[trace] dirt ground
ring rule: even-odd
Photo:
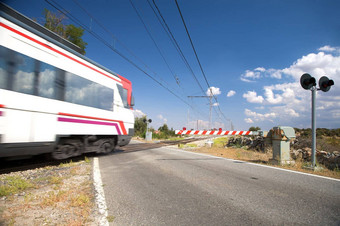
[[[96,210],[93,187],[91,162],[80,161],[80,162],[67,164],[56,166],[18,172],[0,175],[0,225],[81,225],[98,225],[96,218]]]

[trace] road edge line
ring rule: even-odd
[[[109,224],[108,220],[107,219],[108,214],[107,212],[107,208],[103,186],[101,176],[99,165],[99,161],[97,157],[94,157],[93,162],[93,177],[95,192],[95,200],[99,214],[99,225],[102,226],[108,226]]]
[[[264,165],[260,164],[253,163],[245,161],[233,159],[216,156],[207,154],[193,152],[184,150],[186,152],[194,154],[203,156],[207,156],[215,158],[222,159],[229,161],[234,161],[241,162],[252,165],[263,167],[270,168],[283,171],[290,172],[298,174],[312,176],[324,179],[332,180],[335,181],[340,182],[340,179],[333,178],[319,175],[313,174],[297,171],[286,169],[281,168],[277,167]],[[167,147],[168,149],[173,150],[180,152],[183,152],[183,150],[177,150],[179,149],[168,147]]]

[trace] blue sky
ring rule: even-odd
[[[239,1],[216,0],[212,1],[198,0],[177,0],[209,84],[213,89],[219,106],[213,106],[213,127],[230,130],[231,121],[235,130],[246,130],[252,126],[258,126],[266,130],[278,125],[308,128],[311,123],[311,92],[300,88],[299,79],[303,73],[309,73],[317,79],[325,75],[334,80],[335,84],[328,93],[317,92],[317,127],[340,128],[340,41],[340,0],[298,0],[288,1],[265,0]],[[188,98],[187,96],[205,96],[208,88],[195,57],[174,0],[154,0],[185,56],[202,88],[198,84],[160,25],[147,0],[131,0],[143,19],[165,59],[166,64],[136,13],[129,0],[60,0],[55,1],[70,13],[65,23],[74,23],[70,14],[116,48],[137,65],[182,99],[179,99],[110,49],[86,31],[84,39],[87,43],[86,56],[132,81],[136,105],[136,115],[145,114],[154,121],[150,125],[156,129],[164,123],[177,130],[183,127],[202,129],[209,127],[209,105],[208,98]],[[56,11],[44,0],[7,0],[6,3],[23,14],[42,22],[44,8]],[[84,12],[82,6],[112,34],[109,34]],[[219,116],[220,109],[225,117]]]

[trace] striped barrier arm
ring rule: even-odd
[[[260,134],[256,131],[229,131],[215,130],[211,131],[203,130],[175,130],[175,133],[178,135],[258,135]]]

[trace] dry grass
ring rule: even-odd
[[[33,179],[16,178],[17,190],[12,190],[0,199],[0,225],[95,225],[94,207],[94,199],[91,172],[91,165],[88,160],[76,163],[63,164],[58,167],[51,167],[41,170],[42,175],[51,174],[48,176],[43,176]],[[20,185],[28,183],[29,187]]]
[[[203,148],[187,149],[190,151],[212,155],[225,158],[245,161],[262,164],[273,166],[296,171],[324,176],[329,177],[340,179],[340,169],[334,170],[330,170],[320,164],[321,169],[317,171],[313,171],[305,168],[305,167],[310,165],[310,163],[300,161],[296,161],[295,165],[273,165],[268,162],[272,157],[272,152],[263,153],[245,149],[239,148],[234,148],[212,147],[213,148],[201,147]]]

